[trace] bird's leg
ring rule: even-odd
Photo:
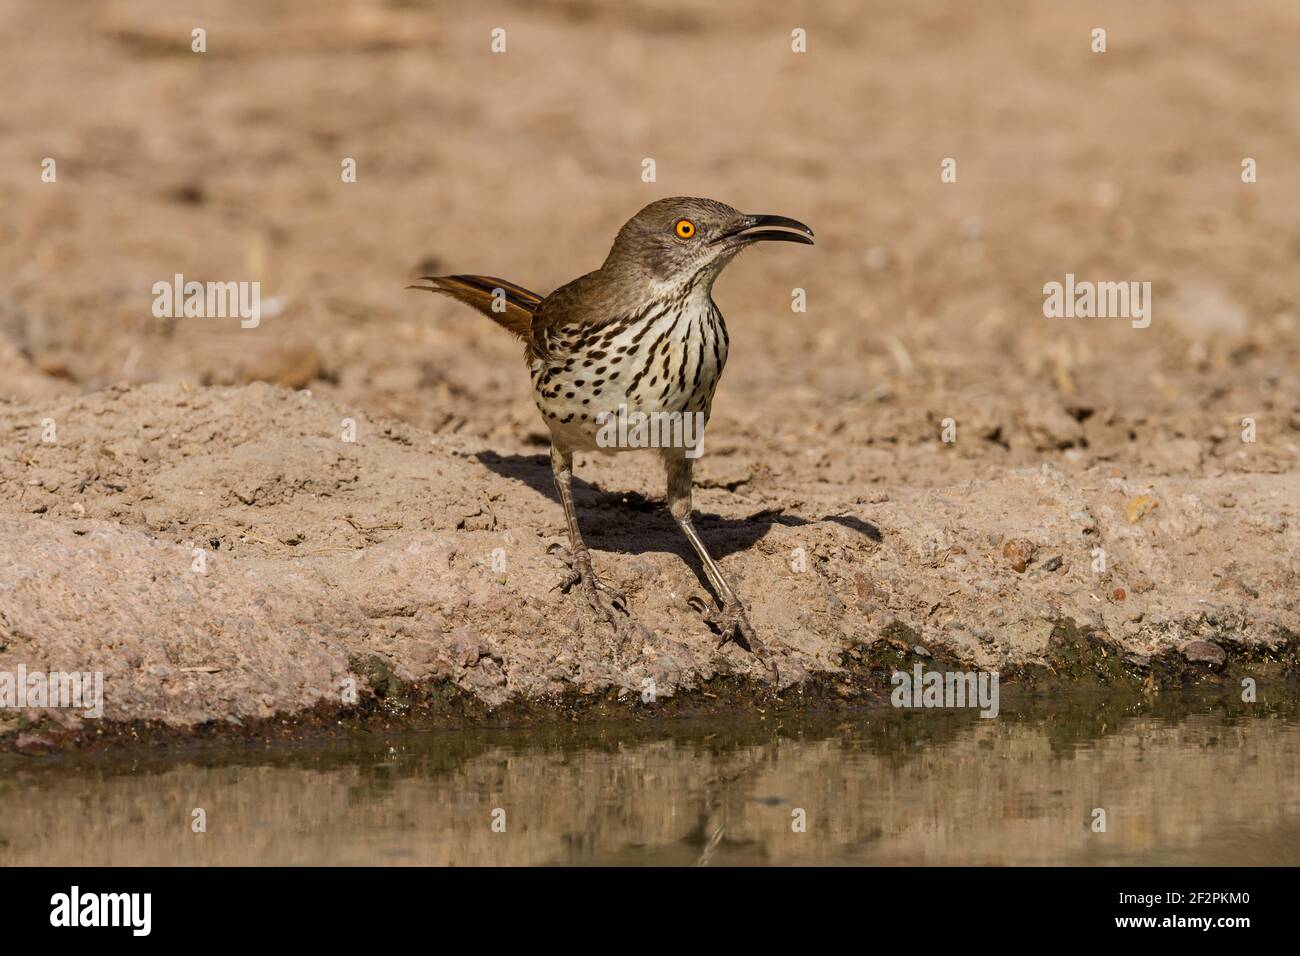
[[[743,605],[723,574],[721,569],[708,552],[692,522],[692,473],[693,461],[678,448],[664,454],[667,473],[667,499],[670,512],[701,560],[707,577],[723,604],[720,615],[705,618],[719,630],[722,639],[719,646],[740,637],[755,655],[766,661],[767,653],[764,645],[756,636]]]
[[[572,470],[572,450],[558,448],[552,444],[551,459],[555,485],[565,513],[570,542],[569,554],[570,576],[558,586],[567,594],[575,585],[580,585],[590,605],[617,629],[621,626],[613,608],[627,615],[627,600],[622,592],[604,583],[595,575],[588,550],[580,534],[571,490]],[[601,591],[610,596],[613,609],[600,598]]]

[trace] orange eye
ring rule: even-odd
[[[690,239],[696,234],[696,228],[693,222],[688,219],[679,219],[675,225],[675,232],[678,237],[684,239]]]

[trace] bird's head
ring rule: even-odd
[[[721,202],[702,198],[676,197],[658,200],[646,206],[624,225],[617,236],[603,268],[628,273],[638,272],[657,282],[665,283],[683,281],[704,272],[707,287],[726,264],[745,247],[760,241],[789,241],[813,245],[813,231],[802,222],[782,216],[744,214]]]

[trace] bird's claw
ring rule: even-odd
[[[689,606],[701,614],[706,622],[719,636],[718,648],[724,647],[728,642],[734,642],[750,651],[775,674],[775,666],[765,645],[757,636],[749,621],[743,604],[737,599],[732,599],[726,602],[720,611],[714,611],[701,597],[693,595],[688,601]]]
[[[573,552],[554,545],[552,551],[563,550],[571,573],[554,587],[567,594],[575,587],[580,587],[592,609],[602,616],[616,629],[621,629],[621,622],[614,612],[616,611],[625,616],[629,614],[627,597],[622,591],[607,584],[597,577],[592,566],[589,553],[585,548]],[[609,602],[602,600],[601,593],[609,596]]]

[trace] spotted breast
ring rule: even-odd
[[[714,393],[727,358],[729,338],[723,317],[707,290],[694,288],[655,300],[634,313],[615,316],[602,322],[554,326],[540,331],[531,370],[535,401],[551,430],[575,448],[594,449],[601,413],[699,412],[707,422]]]

